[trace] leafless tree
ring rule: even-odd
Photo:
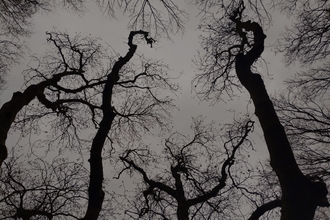
[[[236,72],[239,79],[242,84],[249,92],[256,108],[256,114],[261,124],[270,155],[271,160],[270,163],[279,179],[281,185],[282,193],[281,204],[282,202],[282,212],[281,219],[313,219],[317,206],[329,206],[326,196],[328,192],[323,181],[319,180],[314,180],[304,175],[297,165],[289,142],[282,126],[277,116],[272,103],[269,98],[262,80],[259,74],[252,73],[251,66],[260,56],[264,48],[264,40],[266,36],[258,23],[249,21],[245,22],[241,22],[241,17],[236,17],[241,13],[239,10],[237,14],[230,18],[236,25],[239,30],[246,34],[249,31],[253,33],[253,43],[250,50],[245,55],[243,51],[236,56]],[[242,45],[247,44],[242,34]]]
[[[329,206],[326,196],[328,193],[325,183],[319,178],[313,179],[303,174],[297,164],[290,145],[283,127],[280,122],[266,90],[262,79],[259,74],[253,73],[251,69],[253,65],[260,57],[264,49],[264,41],[266,37],[261,26],[256,22],[246,20],[243,14],[245,8],[243,0],[241,3],[233,12],[229,18],[232,23],[229,24],[224,21],[214,30],[225,36],[227,32],[233,36],[237,36],[228,41],[222,41],[219,43],[212,41],[208,43],[216,50],[211,52],[211,58],[213,55],[213,66],[209,69],[204,70],[203,74],[206,78],[203,80],[197,75],[197,82],[204,82],[201,86],[207,90],[202,90],[203,94],[206,94],[205,98],[209,98],[210,94],[216,98],[224,91],[233,91],[227,86],[239,86],[238,82],[247,89],[255,106],[255,113],[259,120],[263,131],[270,156],[270,165],[275,172],[279,180],[282,192],[281,203],[281,219],[313,219],[317,206]],[[230,71],[235,67],[236,76]]]
[[[155,38],[164,37],[161,35],[165,34],[165,36],[171,38],[172,33],[183,32],[185,23],[188,19],[188,13],[183,9],[185,8],[180,8],[180,3],[170,0],[154,1],[144,0],[140,0],[136,1],[132,0],[123,1],[119,0],[95,0],[101,9],[105,9],[106,12],[111,16],[115,16],[118,9],[122,9],[124,14],[128,14],[130,21],[128,25],[130,29],[134,30],[138,30],[140,29],[148,31],[154,35],[151,35]]]
[[[83,10],[82,0],[65,0],[58,2],[54,1],[34,0],[17,0],[13,1],[9,0],[4,0],[0,2],[0,74],[0,84],[2,87],[5,83],[4,77],[9,73],[12,66],[16,65],[23,56],[28,46],[24,40],[24,38],[31,36],[33,32],[33,18],[35,14],[41,11],[45,12],[49,12],[61,6],[62,8],[71,9],[78,13]]]
[[[273,97],[275,107],[282,123],[284,125],[290,141],[296,153],[298,161],[304,171],[311,176],[319,176],[328,182],[329,178],[329,155],[328,144],[330,140],[329,119],[329,108],[327,103],[329,99],[328,90],[329,88],[327,63],[323,67],[318,67],[309,69],[295,74],[295,76],[287,80],[287,90]]]
[[[299,63],[304,69],[287,80],[287,90],[283,93],[277,96],[273,97],[276,110],[278,111],[281,121],[285,127],[297,156],[297,160],[304,172],[313,178],[318,177],[322,177],[329,185],[329,152],[327,144],[329,141],[329,110],[328,105],[329,95],[329,50],[328,45],[329,39],[329,1],[292,1],[288,2],[282,1],[280,5],[295,21],[293,25],[288,27],[281,40],[278,46],[278,51],[283,52],[287,64]]]
[[[41,12],[50,13],[57,10],[62,9],[68,10],[81,15],[87,10],[85,0],[64,0],[60,1],[52,0],[19,0],[15,1],[7,0],[0,1],[0,91],[5,83],[5,77],[9,72],[12,66],[19,63],[28,46],[23,39],[32,35],[33,31],[33,18],[36,13]],[[128,26],[131,30],[141,30],[152,31],[154,37],[160,38],[164,36],[171,38],[171,34],[184,31],[184,23],[188,18],[187,13],[172,1],[168,0],[159,1],[159,3],[145,0],[137,1],[101,0],[95,0],[96,5],[104,12],[111,17],[115,17],[118,9],[123,13],[128,15],[131,19]]]
[[[279,5],[293,17],[295,22],[292,26],[288,27],[278,47],[278,51],[283,52],[287,64],[298,62],[305,68],[287,80],[287,90],[277,96],[273,97],[276,110],[279,114],[280,119],[285,128],[291,143],[296,153],[298,162],[305,173],[313,177],[322,177],[328,184],[329,178],[328,167],[329,169],[329,152],[328,148],[329,138],[329,110],[328,105],[329,97],[328,93],[329,87],[329,51],[328,47],[329,39],[329,1],[281,1]]]
[[[0,27],[2,35],[15,37],[26,36],[31,34],[31,30],[30,30],[32,23],[31,19],[36,12],[41,9],[45,7],[46,2],[25,0],[19,1],[13,1],[5,0],[0,2],[0,10],[1,14],[0,19],[1,27]]]
[[[294,25],[287,27],[286,33],[283,33],[283,39],[279,40],[278,51],[283,52],[286,60],[287,64],[291,64],[292,62],[299,61],[305,64],[310,64],[324,59],[328,56],[330,51],[329,48],[330,31],[329,22],[330,18],[329,13],[330,13],[329,9],[330,5],[328,0],[318,0],[314,1],[306,0],[293,0],[291,1],[281,1],[278,3],[280,7],[289,12],[288,14],[294,18]]]
[[[128,39],[129,50],[125,56],[115,58],[106,52],[96,38],[69,37],[66,33],[52,32],[47,33],[49,43],[56,52],[48,52],[44,58],[35,58],[36,65],[25,72],[26,82],[24,91],[14,93],[12,99],[3,105],[0,111],[0,164],[7,158],[6,139],[10,128],[24,135],[42,132],[45,126],[53,126],[45,141],[34,142],[34,146],[46,146],[48,151],[55,149],[61,153],[65,151],[90,153],[90,180],[88,190],[88,207],[83,219],[97,219],[100,215],[104,201],[102,157],[111,157],[111,150],[114,144],[124,146],[130,141],[141,140],[142,134],[150,132],[157,126],[164,128],[172,105],[171,99],[164,90],[177,91],[177,85],[170,83],[165,71],[166,66],[160,62],[145,59],[141,54],[137,60],[132,59],[136,53],[137,43],[144,41],[152,46],[154,42],[147,31],[132,31]],[[277,176],[282,192],[281,197],[277,196],[277,190],[271,195],[258,193],[251,197],[251,203],[256,210],[250,212],[250,220],[257,219],[271,209],[281,206],[283,219],[312,219],[317,207],[330,205],[326,199],[327,191],[324,181],[320,178],[327,175],[314,168],[305,175],[300,170],[306,171],[308,166],[298,166],[289,142],[260,76],[256,72],[255,63],[259,61],[264,48],[265,35],[261,24],[267,25],[271,20],[262,1],[246,1],[245,5],[241,1],[197,1],[204,12],[204,20],[217,18],[211,22],[205,22],[200,26],[211,34],[201,40],[207,55],[201,55],[198,64],[201,72],[195,77],[194,84],[201,98],[217,101],[223,99],[223,94],[234,95],[236,90],[248,90],[255,105],[257,115],[264,133],[270,156],[270,164]],[[180,134],[175,134],[170,138],[177,138],[179,143],[166,139],[164,154],[169,163],[161,167],[167,176],[153,176],[145,166],[143,159],[155,157],[149,150],[137,149],[128,149],[121,158],[125,171],[134,171],[143,176],[143,192],[135,204],[135,211],[130,212],[130,216],[148,218],[177,216],[182,219],[193,218],[212,218],[216,215],[222,216],[224,202],[231,202],[233,194],[228,193],[225,201],[218,197],[228,185],[223,185],[230,180],[240,193],[247,190],[240,180],[234,185],[236,178],[232,170],[238,162],[233,160],[241,148],[238,142],[231,143],[233,148],[224,152],[227,157],[214,163],[222,164],[222,169],[208,176],[191,162],[195,154],[187,150],[209,142],[205,139],[195,142],[185,138]],[[308,141],[327,142],[327,121],[322,120],[328,115],[326,106],[314,101],[315,97],[325,97],[327,90],[314,85],[327,85],[327,64],[321,68],[311,70],[315,74],[297,75],[298,80],[292,80],[311,92],[305,94],[305,99],[296,98],[291,103],[284,100],[276,106],[278,111],[291,113],[282,114],[293,121],[287,124],[288,134],[299,134]],[[328,33],[326,27],[327,1],[316,1],[315,6],[296,0],[279,3],[295,5],[289,9],[302,8],[309,17],[298,14],[299,19],[295,30],[302,30],[303,35],[295,34],[286,36],[291,45],[281,44],[281,51],[292,49],[288,63],[301,57],[301,50],[308,55],[300,61],[306,64],[325,59],[327,55],[326,37]],[[157,38],[162,34],[182,30],[186,13],[171,1],[161,1],[160,6],[165,6],[166,18],[151,1],[96,1],[101,7],[106,6],[109,14],[113,15],[115,6],[120,7],[132,17],[130,25],[136,30],[142,27],[152,30]],[[17,14],[27,17],[15,20],[25,31],[22,35],[28,35],[32,16],[38,11],[56,6],[55,2],[21,1],[4,1],[3,4],[14,4]],[[15,59],[21,44],[3,44],[10,53],[0,61],[0,68],[7,70]],[[325,155],[325,151],[305,151],[301,156],[306,156],[305,161],[312,163],[321,158],[322,169],[327,169],[327,158],[317,157],[320,153]],[[64,7],[68,4],[83,10],[84,1],[62,1]],[[28,2],[36,4],[25,12],[18,7]],[[305,33],[302,24],[307,27],[311,25],[319,28]],[[323,28],[314,23],[317,17],[322,18]],[[305,35],[317,40],[305,44]],[[93,138],[85,137],[84,131],[93,132]],[[316,48],[319,53],[307,51],[308,47]],[[304,124],[314,118],[311,128]],[[301,121],[295,120],[302,115],[306,116]],[[269,184],[270,189],[276,188],[276,184]],[[251,128],[250,123],[240,129]],[[141,62],[140,68],[136,70],[137,62]],[[250,9],[248,16],[242,12]],[[265,172],[263,177],[267,179],[269,173]],[[230,204],[233,210],[236,205]],[[139,35],[141,41],[136,41]]]
[[[0,192],[1,196],[0,203],[0,211],[1,209],[0,219],[24,219],[24,220],[41,218],[44,219],[78,219],[88,198],[87,190],[88,184],[87,178],[90,173],[81,164],[69,161],[64,158],[58,158],[49,163],[42,159],[34,156],[28,157],[24,155],[19,156],[13,152],[5,163],[2,170],[2,177],[0,181]]]
[[[7,156],[5,143],[9,128],[18,130],[23,133],[40,132],[43,120],[47,120],[48,125],[52,125],[53,129],[45,142],[39,142],[47,146],[63,146],[58,149],[62,154],[65,149],[79,150],[90,149],[90,183],[88,193],[88,208],[84,219],[98,219],[104,198],[103,181],[102,153],[104,146],[117,141],[119,145],[122,137],[127,139],[141,136],[142,132],[151,132],[153,127],[158,126],[164,128],[166,124],[166,119],[172,106],[170,97],[159,95],[165,90],[174,92],[178,89],[177,85],[171,83],[161,64],[143,60],[141,71],[134,71],[132,67],[125,70],[124,66],[131,60],[137,49],[137,45],[133,43],[134,36],[141,35],[148,44],[152,45],[153,39],[149,37],[147,32],[141,31],[134,31],[129,34],[128,42],[129,50],[126,55],[116,60],[109,58],[96,39],[90,37],[84,38],[77,36],[70,38],[66,33],[48,32],[48,41],[55,51],[47,53],[45,57],[37,60],[37,67],[26,70],[26,88],[24,92],[18,92],[14,94],[12,99],[3,105],[0,111],[2,124],[2,160]],[[92,140],[81,138],[84,129],[92,129],[94,126],[96,134]],[[104,62],[108,62],[108,67]]]
[[[229,219],[231,215],[239,205],[235,205],[237,201],[240,187],[244,188],[244,184],[249,185],[245,182],[250,179],[252,174],[247,158],[248,149],[253,149],[247,135],[253,130],[253,122],[248,120],[239,124],[233,124],[224,126],[221,131],[216,129],[213,124],[205,125],[202,117],[195,119],[191,127],[193,132],[192,136],[186,136],[180,133],[173,133],[165,140],[163,154],[158,155],[147,149],[131,149],[126,151],[120,159],[125,167],[120,171],[119,176],[125,171],[132,175],[137,172],[141,177],[140,187],[134,201],[129,201],[134,206],[125,211],[126,215],[134,219],[177,219],[181,220],[196,219],[216,219],[220,218]],[[222,141],[223,147],[219,146]],[[223,130],[224,134],[220,134]]]
[[[329,108],[324,102],[317,99],[311,100],[299,95],[294,97],[290,92],[286,95],[282,94],[274,98],[274,105],[279,114],[280,120],[285,127],[290,141],[296,153],[298,162],[304,171],[311,176],[317,176],[321,177],[325,180],[329,180],[329,171],[328,173],[330,154],[328,147],[330,134],[329,128]]]
[[[228,17],[232,16],[232,12],[241,6],[241,0],[235,1],[221,1],[217,2],[213,1],[205,1],[210,6],[205,6],[207,15],[209,12],[209,8],[216,8],[215,12],[205,18],[200,27],[206,34],[201,36],[201,45],[206,53],[202,52],[200,54],[195,60],[195,62],[198,72],[192,83],[197,93],[201,99],[218,102],[223,99],[224,95],[228,95],[230,98],[238,94],[234,91],[240,91],[242,87],[234,72],[236,55],[242,50],[247,51],[249,48],[247,44],[242,45],[240,42],[242,37],[246,43],[251,37],[251,35],[243,33],[236,27],[235,23],[228,22]],[[260,21],[268,23],[271,22],[271,18],[263,3],[258,1],[248,1],[247,6],[252,17]]]

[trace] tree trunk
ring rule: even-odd
[[[185,201],[181,202],[183,203],[179,202],[178,203],[177,214],[178,220],[189,220],[189,206],[187,206],[187,202]]]
[[[93,140],[90,153],[90,183],[88,191],[89,193],[88,206],[85,215],[81,220],[97,220],[101,211],[105,193],[102,188],[103,182],[102,150],[107,137],[109,132],[111,128],[112,123],[116,115],[111,104],[112,102],[113,87],[118,81],[120,77],[119,72],[124,65],[132,58],[136,51],[137,45],[133,44],[133,37],[137,34],[143,34],[146,40],[151,39],[147,37],[148,33],[143,31],[131,31],[128,40],[129,49],[127,53],[124,57],[120,57],[118,61],[114,65],[112,69],[107,78],[104,89],[102,93],[102,107],[103,116],[101,121],[100,126]]]
[[[247,22],[245,23],[241,22],[242,27],[247,31],[252,31],[254,35],[254,45],[250,51],[245,54],[241,53],[236,56],[236,72],[239,79],[243,86],[249,91],[255,107],[255,113],[259,120],[262,128],[270,156],[271,165],[279,179],[282,191],[282,211],[281,220],[312,220],[317,206],[329,206],[326,197],[328,192],[323,182],[314,182],[302,174],[296,162],[290,145],[283,127],[280,122],[265,87],[260,75],[252,73],[251,66],[255,60],[259,58],[264,49],[264,39],[266,38],[260,25],[254,22],[252,23]]]
[[[102,154],[102,150],[106,139],[111,127],[113,121],[116,115],[110,111],[109,112],[105,112],[102,120],[100,124],[100,127],[96,135],[93,140],[91,149],[90,154],[91,155],[89,160],[90,166],[90,182],[88,190],[89,197],[87,210],[83,220],[96,220],[98,217],[101,210],[104,199],[105,194],[102,188],[103,180],[103,175]]]

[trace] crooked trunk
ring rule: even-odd
[[[102,150],[107,137],[109,132],[111,128],[112,123],[116,115],[113,111],[111,104],[113,88],[119,79],[119,71],[126,62],[123,62],[123,59],[119,59],[115,64],[111,72],[107,77],[106,83],[102,93],[102,106],[101,106],[103,115],[102,119],[99,125],[99,128],[93,140],[90,152],[90,157],[89,161],[90,165],[90,181],[88,191],[89,197],[87,210],[82,220],[97,220],[101,211],[104,198],[105,194],[103,190],[103,175],[102,154]]]
[[[283,127],[280,122],[265,87],[264,83],[259,74],[252,73],[251,66],[255,60],[259,58],[264,49],[264,39],[266,38],[259,24],[247,22],[244,23],[234,19],[235,22],[240,24],[242,28],[248,31],[252,31],[254,35],[254,44],[251,50],[245,54],[241,53],[236,56],[236,72],[239,79],[242,84],[249,92],[253,101],[255,108],[255,113],[259,120],[263,131],[270,156],[271,164],[279,179],[282,191],[282,211],[281,220],[312,220],[314,216],[317,206],[328,206],[326,196],[328,192],[323,182],[313,182],[302,174],[296,162],[290,145]]]

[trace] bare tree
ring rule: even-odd
[[[0,91],[4,90],[5,82],[5,78],[9,71],[10,71],[11,67],[18,63],[18,61],[21,57],[24,46],[16,40],[14,40],[2,39],[1,34],[0,32]]]
[[[12,66],[16,65],[23,56],[26,50],[27,46],[24,38],[31,36],[33,32],[33,16],[40,11],[49,12],[55,9],[60,5],[64,8],[68,9],[72,9],[76,12],[82,11],[84,7],[81,0],[64,0],[60,2],[39,0],[35,1],[29,0],[22,0],[16,1],[4,0],[0,2],[0,84],[2,87],[5,83],[4,77],[9,73]]]
[[[188,13],[182,8],[179,7],[180,3],[175,2],[170,0],[155,1],[143,0],[136,1],[132,0],[123,1],[117,0],[95,0],[99,7],[107,12],[111,16],[115,16],[116,12],[119,8],[123,10],[124,14],[128,14],[130,21],[128,25],[130,29],[135,30],[142,29],[153,33],[153,37],[155,38],[164,37],[161,35],[165,34],[165,36],[171,38],[172,33],[183,32],[185,23],[188,19]]]
[[[41,12],[49,13],[59,9],[64,9],[82,15],[87,11],[85,0],[64,0],[60,1],[52,0],[20,0],[18,1],[4,0],[0,2],[0,91],[5,83],[5,77],[9,72],[12,66],[17,65],[28,47],[23,38],[30,37],[33,32],[33,18],[36,13]],[[120,9],[122,13],[127,14],[131,19],[128,26],[131,30],[141,30],[152,31],[155,37],[159,38],[165,36],[170,38],[173,33],[184,32],[184,24],[188,17],[186,12],[173,2],[168,0],[164,0],[157,3],[145,0],[141,1],[96,0],[95,1],[96,5],[103,11],[107,13],[110,17],[115,17],[115,11]]]
[[[49,163],[42,159],[34,156],[28,157],[23,155],[19,156],[12,151],[10,156],[3,166],[2,175],[0,182],[0,192],[1,196],[0,203],[0,211],[1,209],[0,219],[21,219],[25,220],[38,218],[49,219],[78,219],[88,198],[87,190],[88,184],[87,178],[88,172],[81,164],[69,161],[64,158],[58,158]],[[28,161],[22,159],[27,157]]]
[[[234,10],[230,18],[233,24],[227,24],[221,21],[219,27],[225,27],[218,30],[222,35],[231,34],[234,36],[230,42],[221,41],[219,44],[216,42],[210,42],[213,48],[219,52],[209,55],[214,57],[212,69],[205,70],[203,74],[208,78],[202,81],[200,76],[197,76],[197,82],[205,82],[202,86],[207,89],[202,91],[206,98],[210,97],[210,93],[214,97],[220,97],[220,92],[233,90],[225,88],[229,86],[238,86],[237,82],[231,72],[234,67],[239,81],[249,92],[252,100],[255,106],[255,113],[259,120],[263,131],[270,156],[270,164],[278,177],[281,187],[282,192],[281,205],[282,209],[281,219],[313,219],[317,206],[329,206],[326,197],[328,192],[324,182],[319,179],[312,179],[302,173],[297,164],[285,131],[278,118],[260,75],[252,72],[251,68],[255,62],[259,59],[264,49],[264,41],[266,37],[261,26],[257,22],[249,21],[244,21],[243,10],[245,9],[243,0],[238,8]],[[219,68],[220,73],[214,69]],[[221,64],[224,68],[220,69]],[[215,95],[211,93],[215,92]]]
[[[225,126],[220,130],[227,131],[221,136],[221,131],[216,129],[213,124],[205,125],[202,117],[195,119],[193,125],[191,126],[193,133],[191,137],[178,133],[171,134],[165,141],[163,154],[158,156],[147,149],[131,149],[126,151],[120,159],[123,163],[124,167],[120,172],[118,177],[125,171],[131,174],[138,173],[141,177],[140,190],[137,194],[133,206],[126,210],[126,214],[134,219],[177,219],[181,220],[196,219],[205,219],[226,218],[234,211],[236,206],[234,200],[239,187],[242,187],[252,174],[248,168],[246,152],[248,148],[252,148],[247,136],[253,128],[253,122],[248,120],[239,124]],[[219,147],[221,141],[224,147]]]
[[[244,55],[243,51],[236,56],[236,72],[239,79],[242,84],[249,92],[256,108],[256,114],[261,124],[270,155],[271,160],[270,163],[280,181],[282,192],[282,212],[281,219],[313,219],[315,212],[317,206],[329,206],[326,196],[328,192],[323,181],[315,181],[303,175],[297,165],[283,127],[280,123],[272,103],[269,98],[262,80],[259,74],[252,73],[251,66],[260,56],[264,48],[264,40],[266,36],[258,23],[249,21],[245,22],[241,22],[241,16],[242,11],[238,10],[231,19],[236,25],[237,29],[243,33],[242,38],[242,46],[247,43],[244,38],[249,31],[253,33],[253,43],[250,50]]]
[[[83,219],[97,219],[100,215],[104,201],[102,158],[112,156],[111,151],[114,144],[123,146],[130,141],[141,140],[143,133],[151,133],[156,126],[165,128],[170,110],[173,106],[171,100],[163,91],[177,91],[177,85],[170,83],[165,71],[167,65],[143,58],[141,54],[138,60],[133,60],[137,48],[136,39],[141,36],[140,42],[144,41],[152,46],[154,42],[147,31],[132,31],[128,39],[129,50],[124,57],[109,56],[95,38],[70,37],[65,33],[51,32],[47,33],[49,43],[56,52],[48,52],[44,58],[35,57],[36,65],[25,72],[26,82],[24,91],[14,93],[12,99],[3,105],[0,111],[0,165],[7,158],[6,138],[10,129],[26,134],[42,132],[44,125],[53,127],[45,141],[36,142],[34,146],[46,146],[48,151],[55,149],[60,151],[83,152],[90,151],[90,180],[88,190],[88,207]],[[256,114],[262,126],[271,159],[270,163],[277,176],[282,192],[281,201],[277,195],[253,194],[251,201],[256,210],[251,213],[250,219],[257,219],[266,212],[276,207],[282,206],[282,219],[312,219],[318,206],[328,206],[326,186],[320,177],[325,176],[320,172],[310,172],[313,176],[304,175],[305,167],[298,167],[286,135],[267,93],[260,75],[253,73],[256,69],[254,63],[258,61],[264,49],[265,36],[261,24],[269,24],[270,16],[261,1],[247,1],[246,7],[250,9],[249,17],[259,22],[248,21],[243,12],[245,8],[243,1],[197,1],[205,12],[221,7],[217,11],[222,17],[201,26],[212,34],[201,41],[207,56],[200,56],[200,72],[195,79],[196,89],[202,98],[217,101],[223,99],[223,93],[234,96],[236,90],[245,88],[249,91],[256,108]],[[170,163],[164,168],[166,176],[153,176],[144,165],[142,158],[150,158],[150,151],[141,149],[128,149],[121,158],[125,170],[138,172],[143,178],[143,194],[135,205],[136,211],[130,213],[134,218],[141,217],[147,218],[175,216],[181,219],[196,218],[212,218],[216,215],[222,216],[222,205],[229,204],[233,210],[235,205],[227,203],[233,200],[229,193],[226,201],[219,199],[219,192],[223,195],[229,180],[241,193],[247,190],[240,181],[235,183],[236,177],[231,171],[237,163],[234,159],[241,148],[240,140],[245,140],[244,134],[249,133],[252,125],[248,123],[240,129],[244,132],[229,141],[233,148],[226,148],[224,161],[215,161],[223,166],[218,172],[213,168],[212,172],[204,173],[191,162],[195,154],[189,151],[195,147],[208,143],[207,139],[186,139],[180,134],[175,134],[165,142],[165,155]],[[182,29],[186,14],[177,5],[170,1],[161,1],[160,6],[165,7],[166,19],[151,1],[96,1],[101,7],[107,5],[108,12],[113,15],[114,7],[118,6],[130,15],[132,19],[130,25],[136,30],[141,27],[154,30],[157,37],[164,33],[169,37],[169,31],[175,32]],[[327,122],[321,121],[327,114],[326,108],[315,102],[303,103],[311,108],[303,109],[298,105],[283,101],[277,110],[290,111],[286,118],[295,119],[302,115],[308,116],[297,123],[287,124],[288,135],[291,127],[293,132],[304,132],[302,137],[309,141],[317,140],[327,142]],[[4,1],[3,4],[13,4],[24,19],[17,18],[16,24],[21,24],[22,35],[27,35],[33,14],[40,10],[56,6],[55,2],[22,1],[14,2]],[[303,63],[309,63],[326,58],[326,41],[323,37],[327,35],[326,25],[324,31],[319,33],[320,28],[304,35],[292,35],[292,45],[306,35],[317,38],[320,44],[307,44],[318,49],[319,55],[306,50],[307,56]],[[319,81],[320,77],[326,78],[328,72],[326,65],[323,72],[315,69],[314,79],[302,76],[294,82],[303,84],[317,95],[325,95],[326,91],[308,84],[327,85],[327,80]],[[327,8],[326,1],[317,1],[316,7],[306,4],[305,12],[310,12],[310,17],[301,19],[301,23],[318,25],[313,23],[317,17],[326,19]],[[0,61],[0,68],[7,70],[19,54],[14,52],[21,48],[19,44],[2,44],[9,47],[8,57]],[[62,1],[64,7],[68,4],[83,10],[84,1]],[[294,59],[302,55],[298,52],[305,48],[305,38],[292,52]],[[311,127],[299,126],[312,118],[319,120]],[[25,12],[19,6],[28,2],[36,4]],[[202,19],[213,18],[217,13],[206,13]],[[94,138],[85,138],[84,131],[93,132]],[[23,206],[27,214],[32,208],[28,206]],[[324,161],[322,169],[326,169],[328,161]],[[283,51],[294,48],[283,46]],[[140,68],[136,70],[137,62],[141,63]],[[177,138],[179,144],[170,139]],[[288,1],[295,4],[301,1]],[[209,151],[204,154],[210,156]]]
[[[53,32],[47,33],[50,45],[55,49],[55,53],[48,52],[43,59],[37,59],[37,68],[32,68],[26,71],[26,88],[23,93],[17,92],[10,101],[4,104],[0,111],[2,119],[2,146],[3,151],[2,158],[6,159],[6,150],[5,141],[10,128],[17,129],[23,133],[38,132],[43,119],[47,118],[50,124],[54,128],[46,141],[41,144],[48,146],[64,146],[58,150],[63,153],[64,148],[79,151],[86,149],[90,149],[90,183],[88,191],[88,207],[84,219],[97,219],[101,210],[104,197],[103,182],[102,152],[106,142],[110,144],[114,142],[120,143],[121,137],[140,137],[139,132],[151,132],[153,127],[158,125],[164,128],[166,124],[166,119],[172,106],[170,96],[160,96],[161,91],[168,90],[174,92],[179,88],[170,82],[166,72],[162,71],[163,66],[159,63],[153,63],[146,60],[142,65],[141,72],[123,68],[131,59],[136,52],[137,46],[133,42],[134,36],[141,35],[148,44],[152,45],[153,39],[149,37],[147,32],[141,31],[132,31],[128,37],[129,52],[124,56],[115,61],[109,58],[96,39],[90,37],[84,38],[78,36],[71,38],[65,33],[57,33]],[[91,147],[85,146],[91,142],[81,137],[83,129],[89,129],[96,128],[96,133]],[[109,62],[109,68],[104,68],[104,61]]]
[[[76,52],[74,52],[70,58],[71,63],[67,63],[66,59],[62,52],[62,57],[55,59],[59,62],[52,66],[51,67],[49,62],[45,61],[44,65],[49,65],[46,67],[51,68],[46,70],[50,72],[43,72],[39,69],[32,69],[26,72],[27,74],[34,70],[37,74],[27,79],[27,86],[24,92],[15,92],[12,99],[3,105],[0,111],[1,125],[1,133],[0,137],[1,141],[1,164],[7,155],[5,143],[9,129],[14,125],[13,123],[16,118],[18,112],[19,112],[32,101],[37,98],[44,104],[45,108],[49,107],[55,113],[63,113],[61,114],[65,118],[67,110],[59,103],[58,106],[52,106],[52,104],[46,97],[44,93],[46,87],[50,87],[51,85],[56,86],[59,81],[64,77],[80,76],[84,77],[82,73],[84,68],[93,65],[94,56],[100,56],[100,45],[95,44],[95,39],[90,38],[86,38],[81,41],[89,42],[88,46],[85,44],[79,48],[75,43],[70,41],[71,45],[67,45],[67,48],[58,47],[54,46],[60,52],[66,49],[70,46],[76,46]],[[24,118],[26,119],[19,120],[15,124],[22,128],[23,128],[27,121],[29,121],[29,117]],[[49,40],[57,45],[55,40],[51,41],[53,35],[49,32]],[[64,36],[68,39],[68,34],[59,34],[56,36]],[[40,115],[47,115],[48,112],[44,112]],[[81,59],[75,60],[79,54]],[[85,49],[82,53],[79,49],[83,48]],[[41,64],[39,68],[45,67]],[[51,59],[56,57],[47,57]],[[78,69],[73,68],[78,66]]]
[[[282,1],[278,2],[279,6],[284,10],[289,12],[288,14],[294,17],[294,24],[288,27],[283,34],[283,39],[279,40],[278,51],[283,52],[287,63],[290,64],[295,61],[299,61],[305,64],[310,64],[316,61],[325,59],[329,54],[329,38],[330,34],[329,19],[330,21],[329,12],[329,1],[323,1],[319,0],[315,1],[305,0],[295,0],[291,1]]]
[[[236,91],[240,91],[242,87],[234,72],[235,64],[235,58],[239,51],[247,49],[245,45],[240,45],[242,32],[239,32],[234,23],[228,22],[228,17],[232,16],[232,12],[241,6],[241,0],[235,1],[221,1],[217,3],[213,1],[207,1],[206,12],[208,14],[208,8],[216,8],[215,12],[205,18],[200,27],[204,31],[208,33],[208,35],[202,35],[201,40],[201,45],[206,53],[203,53],[194,60],[199,71],[198,72],[192,83],[197,93],[201,99],[203,99],[217,102],[223,99],[225,94],[231,97],[236,95]],[[251,12],[253,18],[267,22],[266,18],[260,14],[268,14],[268,22],[270,22],[270,18],[268,13],[264,7],[262,2],[256,1],[248,1],[249,12]],[[246,35],[248,36],[243,36],[245,41],[252,36]]]
[[[282,123],[284,125],[290,141],[297,156],[297,160],[304,172],[313,177],[321,177],[328,182],[329,180],[329,171],[328,173],[330,158],[330,153],[328,147],[330,134],[329,127],[329,109],[327,105],[318,99],[308,99],[303,96],[290,94],[286,95],[283,94],[273,99],[275,107]]]
[[[318,67],[294,74],[296,75],[287,81],[288,90],[273,97],[274,106],[279,115],[281,121],[284,126],[297,157],[298,162],[305,173],[314,178],[321,177],[328,182],[329,180],[329,171],[328,173],[330,153],[328,147],[330,134],[329,125],[329,108],[327,104],[329,99],[328,92],[329,87],[328,82],[328,68]]]
[[[330,37],[329,32],[329,1],[303,1],[297,0],[288,2],[284,1],[279,3],[283,10],[290,12],[289,14],[295,18],[292,26],[288,27],[279,44],[277,50],[283,52],[287,65],[297,61],[303,65],[309,64],[307,69],[297,73],[286,82],[288,87],[286,94],[280,94],[274,98],[274,103],[282,122],[297,153],[299,162],[305,171],[311,175],[320,175],[327,179],[328,173],[326,170],[329,165],[329,154],[327,144],[329,141],[329,109],[327,105],[329,98],[328,94],[329,86],[329,63],[327,59],[329,55],[329,50],[328,45]]]
[[[1,14],[0,19],[1,27],[0,27],[2,35],[15,37],[26,36],[30,35],[31,31],[30,29],[32,25],[32,21],[31,20],[33,16],[39,10],[46,7],[46,2],[25,0],[21,1],[13,1],[5,0],[0,2],[0,10]]]

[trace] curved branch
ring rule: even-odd
[[[258,207],[257,208],[251,215],[249,219],[248,217],[248,220],[258,220],[262,215],[271,210],[276,208],[281,207],[281,200],[277,199],[270,202],[264,204]]]
[[[14,92],[12,99],[4,104],[3,105],[0,110],[0,125],[1,123],[0,130],[0,168],[2,163],[7,157],[7,148],[5,143],[6,141],[8,132],[17,114],[24,106],[29,104],[34,98],[43,93],[45,88],[48,86],[56,84],[62,77],[71,74],[67,72],[63,72],[55,75],[50,79],[47,79],[37,84],[31,85],[26,88],[24,92]]]
[[[226,170],[229,170],[232,165],[234,164],[235,154],[240,146],[243,144],[247,137],[250,131],[253,129],[254,123],[253,121],[248,121],[245,126],[244,128],[245,130],[243,136],[241,137],[239,142],[234,146],[232,151],[230,155],[225,161],[222,166],[221,171],[221,177],[218,184],[209,191],[206,193],[202,195],[192,199],[189,199],[188,202],[189,206],[195,205],[199,203],[204,202],[208,200],[213,197],[217,196],[217,195],[222,188],[225,187],[228,175]]]
[[[129,169],[130,167],[134,168],[134,170],[138,171],[142,176],[144,181],[149,185],[149,189],[145,191],[146,192],[150,192],[151,190],[150,189],[157,188],[165,192],[174,197],[176,197],[176,193],[175,190],[168,186],[160,182],[155,181],[149,178],[145,171],[140,167],[137,165],[132,161],[126,158],[128,157],[129,151],[128,151],[125,157],[120,157],[120,159],[130,165],[125,169]]]

